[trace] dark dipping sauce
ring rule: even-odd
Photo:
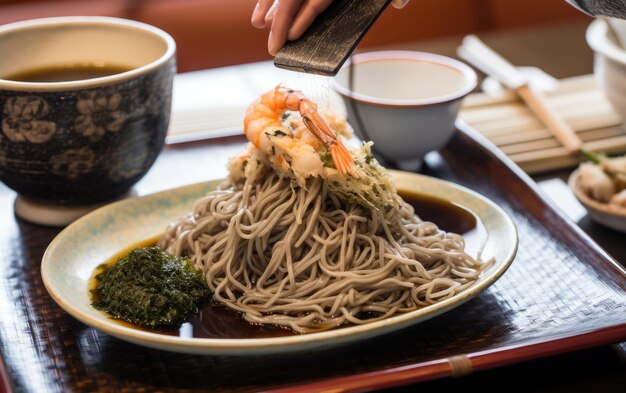
[[[2,79],[20,82],[62,82],[83,80],[103,77],[122,73],[133,69],[127,66],[102,64],[93,64],[71,64],[29,69],[2,77]]]
[[[287,329],[270,325],[251,324],[243,319],[242,314],[214,302],[208,302],[200,307],[199,313],[193,315],[177,329],[145,329],[120,320],[115,320],[122,325],[144,331],[185,338],[240,339],[282,337],[300,334]],[[399,193],[404,200],[415,208],[415,212],[422,220],[434,222],[441,229],[447,232],[452,232],[462,235],[466,240],[466,249],[470,255],[475,255],[481,245],[486,233],[485,229],[477,216],[469,210],[454,203],[420,194],[406,193]],[[106,264],[112,264],[131,250],[135,248],[156,245],[157,238],[144,241],[133,246],[110,259]],[[97,269],[91,280],[90,289],[97,287],[98,283],[95,277],[99,269]]]

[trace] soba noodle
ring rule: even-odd
[[[461,236],[441,231],[435,224],[420,220],[414,213],[413,208],[398,196],[397,204],[379,209],[372,209],[342,201],[328,189],[327,182],[318,178],[309,179],[305,188],[296,186],[289,180],[271,171],[260,181],[250,180],[215,191],[196,201],[189,216],[171,225],[160,242],[161,248],[172,254],[189,256],[197,268],[204,272],[215,300],[243,313],[248,322],[283,326],[302,333],[329,329],[344,324],[361,324],[371,322],[447,299],[472,285],[486,264],[469,256],[464,250],[464,241]]]

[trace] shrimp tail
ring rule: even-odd
[[[307,99],[302,99],[299,104],[299,111],[306,126],[316,138],[320,140],[323,144],[327,146],[331,154],[334,165],[341,174],[346,174],[355,175],[354,165],[354,161],[351,155],[342,142],[339,136],[334,132],[329,127],[318,112],[315,105]]]
[[[330,145],[329,149],[333,162],[341,174],[349,174],[355,177],[354,163],[353,159],[351,155],[343,144],[339,144],[335,143]]]

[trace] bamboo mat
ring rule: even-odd
[[[523,169],[530,174],[572,167],[578,163],[579,158],[569,155],[535,115],[520,101],[512,93],[496,98],[477,92],[467,97],[464,102],[460,118],[488,138]],[[549,103],[577,133],[584,143],[584,149],[612,154],[626,152],[626,133],[617,114],[613,110],[605,97],[595,84],[592,75],[585,75],[561,80],[557,89],[546,94]],[[180,112],[174,111],[168,136],[168,144],[193,140],[216,138],[241,134],[242,120],[249,101],[243,100],[221,107],[208,106],[201,109]],[[328,107],[340,113],[345,113],[345,109],[339,95],[333,94]]]
[[[496,145],[524,170],[531,174],[575,166],[580,159],[567,153],[565,149],[551,134],[537,117],[512,93],[499,98],[494,98],[481,93],[468,96],[464,102],[460,117]],[[573,129],[581,139],[586,150],[601,151],[611,154],[626,152],[626,132],[619,117],[614,111],[606,98],[596,85],[592,75],[585,75],[561,80],[557,89],[546,94],[548,103],[556,110]]]

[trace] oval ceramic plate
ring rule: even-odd
[[[204,339],[175,337],[133,329],[123,325],[91,306],[88,282],[94,270],[97,266],[121,251],[143,240],[159,235],[172,220],[188,212],[193,201],[215,188],[219,180],[187,186],[138,198],[128,199],[105,206],[76,221],[64,230],[51,242],[43,258],[41,269],[44,284],[55,301],[71,315],[87,325],[124,340],[148,347],[179,352],[202,354],[246,354],[294,351],[327,346],[358,340],[387,333],[424,321],[458,306],[476,296],[500,277],[511,263],[515,255],[518,241],[515,227],[511,220],[498,206],[481,195],[455,184],[420,175],[401,172],[393,172],[399,191],[414,192],[445,199],[469,209],[479,217],[484,226],[482,258],[495,258],[495,263],[481,275],[477,283],[465,291],[439,303],[377,322],[316,333],[283,337],[251,339]]]

